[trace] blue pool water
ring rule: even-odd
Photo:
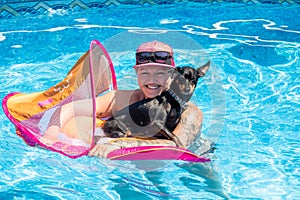
[[[213,161],[208,164],[198,164],[179,162],[120,162],[88,157],[71,159],[59,154],[41,149],[27,146],[16,134],[13,126],[1,110],[0,159],[0,199],[197,199],[300,199],[300,147],[299,143],[300,121],[300,64],[299,57],[300,34],[299,7],[293,6],[223,4],[219,5],[197,4],[179,4],[175,5],[146,7],[122,6],[112,9],[99,9],[76,13],[61,10],[44,16],[26,17],[0,20],[0,42],[1,48],[0,71],[0,98],[13,91],[30,92],[45,90],[60,81],[76,61],[89,47],[90,40],[97,39],[106,44],[116,67],[118,82],[121,89],[135,88],[134,72],[131,67],[134,63],[133,55],[136,47],[131,41],[143,37],[164,37],[169,34],[178,34],[184,40],[190,41],[201,49],[203,60],[208,59],[212,60],[212,67],[207,75],[198,86],[192,101],[204,111],[203,135],[217,143],[215,152],[209,156]],[[182,49],[177,53],[195,59],[190,52]],[[178,64],[188,61],[183,58],[176,60]],[[190,147],[197,152],[197,143]]]

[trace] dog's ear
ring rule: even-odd
[[[182,68],[181,67],[177,67],[173,69],[171,69],[170,76],[171,78],[175,78],[177,75],[177,74],[181,72]]]
[[[207,63],[197,69],[197,73],[198,77],[202,77],[205,76],[205,75],[208,70],[210,66],[210,61],[207,62]]]

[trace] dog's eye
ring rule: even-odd
[[[194,80],[189,81],[195,85],[197,84],[197,80],[196,79],[192,79]]]
[[[190,73],[185,73],[184,76],[187,80],[191,80],[194,79],[193,75]]]

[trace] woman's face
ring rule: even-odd
[[[138,84],[141,90],[145,96],[145,98],[153,98],[161,94],[161,92],[169,88],[170,82],[170,77],[169,72],[171,69],[166,67],[158,66],[141,66],[137,68],[137,74]]]

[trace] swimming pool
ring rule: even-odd
[[[0,19],[0,39],[1,49],[0,71],[0,98],[13,91],[30,92],[44,90],[61,80],[76,61],[87,50],[91,39],[98,39],[109,46],[114,40],[119,41],[109,48],[117,72],[119,87],[124,89],[135,87],[134,73],[131,67],[134,61],[133,55],[135,45],[127,49],[120,42],[124,34],[139,37],[146,35],[159,37],[166,31],[181,34],[199,44],[213,63],[212,68],[198,87],[192,100],[203,110],[205,116],[202,132],[217,141],[212,163],[203,165],[180,162],[167,162],[165,166],[158,162],[119,162],[87,157],[76,159],[70,159],[59,154],[27,146],[16,134],[13,126],[1,111],[0,115],[1,143],[0,160],[1,164],[0,199],[9,199],[13,197],[27,199],[153,199],[161,198],[172,199],[221,199],[225,196],[236,199],[299,199],[300,174],[299,169],[300,164],[299,133],[300,128],[299,83],[299,66],[300,23],[295,18],[300,11],[298,6],[224,4],[220,5],[190,3],[186,4],[139,7],[131,5],[80,12],[62,10],[41,16],[29,16],[20,18]],[[119,52],[113,52],[119,46]]]

